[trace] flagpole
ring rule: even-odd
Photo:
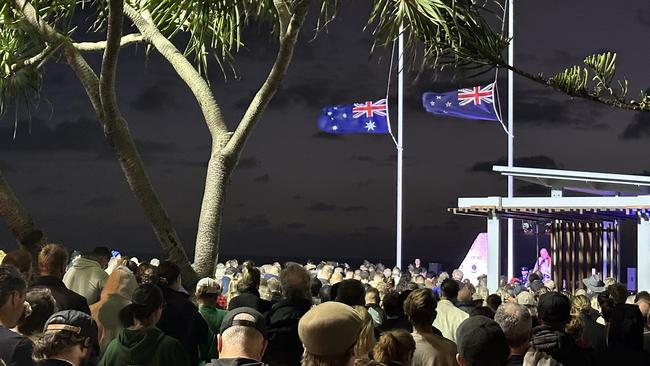
[[[403,41],[403,34],[404,28],[403,23],[400,26],[400,31],[398,45],[398,126],[397,161],[397,205],[396,238],[396,266],[402,269],[402,195],[403,183],[402,179],[403,175],[403,90],[403,50],[404,46]]]
[[[514,85],[513,80],[514,74],[512,70],[508,70],[508,154],[508,167],[513,167],[514,163],[514,132],[513,95]],[[508,24],[509,28],[508,31],[510,42],[508,48],[508,61],[509,65],[514,65],[514,43],[513,39],[514,33],[514,0],[508,0]],[[508,223],[508,279],[514,278],[514,224],[513,219],[509,218]],[[508,197],[512,199],[514,192],[514,186],[513,175],[508,175]]]

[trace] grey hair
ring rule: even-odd
[[[532,329],[532,321],[531,314],[525,306],[515,303],[508,302],[499,306],[496,312],[494,320],[496,321],[503,330],[508,344],[512,348],[521,346],[525,344],[529,341]]]

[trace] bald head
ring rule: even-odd
[[[262,334],[256,328],[249,326],[235,325],[226,329],[223,333],[218,335],[217,347],[218,347],[219,358],[246,358],[261,361],[263,355],[267,345],[267,342]],[[241,320],[255,322],[255,318],[251,315],[246,313],[236,314],[233,320]]]
[[[508,302],[499,306],[496,312],[494,320],[500,325],[504,332],[508,345],[512,348],[527,347],[532,330],[532,319],[528,310],[522,305],[512,302]]]

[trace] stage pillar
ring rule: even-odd
[[[488,250],[487,277],[487,283],[490,293],[495,293],[499,286],[499,281],[501,260],[500,237],[500,221],[495,213],[491,213],[487,219]]]
[[[650,291],[650,219],[647,213],[643,213],[639,215],[639,219],[637,231],[637,277],[638,291]],[[488,268],[488,274],[489,272],[489,266]]]

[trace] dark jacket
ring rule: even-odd
[[[98,366],[182,366],[197,365],[196,363],[190,364],[188,357],[183,347],[180,342],[173,338],[165,335],[161,330],[155,327],[148,327],[142,329],[134,330],[124,329],[119,332],[117,338],[113,339],[109,344]]]
[[[208,326],[196,307],[190,300],[188,294],[174,290],[166,286],[161,286],[166,306],[158,323],[157,327],[167,335],[176,338],[183,346],[186,350],[192,365],[198,365],[198,348],[199,344],[203,343],[208,336]]]
[[[382,325],[376,328],[378,334],[380,334],[386,331],[394,330],[399,329],[403,329],[410,333],[413,332],[412,326],[408,319],[405,315],[401,315],[397,318],[392,318],[386,317]]]
[[[289,300],[285,299],[273,305],[270,311],[265,314],[267,326],[267,333],[268,345],[264,356],[263,361],[274,366],[290,365],[291,366],[300,364],[303,351],[303,346],[298,334],[298,323],[301,317],[311,308],[312,304],[311,299],[305,299]]]
[[[241,307],[250,307],[257,310],[263,314],[267,312],[271,309],[272,303],[266,300],[260,298],[259,290],[255,289],[248,289],[232,299],[230,301],[228,305],[228,311]]]
[[[550,326],[542,325],[533,329],[533,334],[531,338],[531,345],[538,350],[546,353],[564,366],[583,365],[600,365],[602,360],[596,357],[596,353],[593,349],[580,347],[575,341],[572,336],[566,333],[553,330]]]
[[[470,301],[466,302],[459,302],[455,304],[458,309],[462,310],[468,314],[470,314],[473,309],[475,308],[474,303],[473,301]]]
[[[250,359],[242,358],[228,358],[226,359],[214,359],[209,363],[204,366],[268,366],[265,363]]]
[[[52,276],[35,277],[30,288],[48,288],[51,292],[56,301],[59,311],[66,310],[75,310],[83,312],[91,316],[91,313],[87,301],[84,297],[69,289],[65,285],[62,280]]]
[[[3,360],[7,366],[30,366],[34,365],[32,358],[33,349],[32,342],[27,338],[17,333],[12,331],[8,328],[0,325],[0,360]]]
[[[587,314],[581,314],[581,318],[583,326],[582,338],[588,346],[594,349],[598,354],[602,354],[606,351],[607,347],[606,340],[606,329],[603,325],[598,323],[592,319],[592,317]]]

